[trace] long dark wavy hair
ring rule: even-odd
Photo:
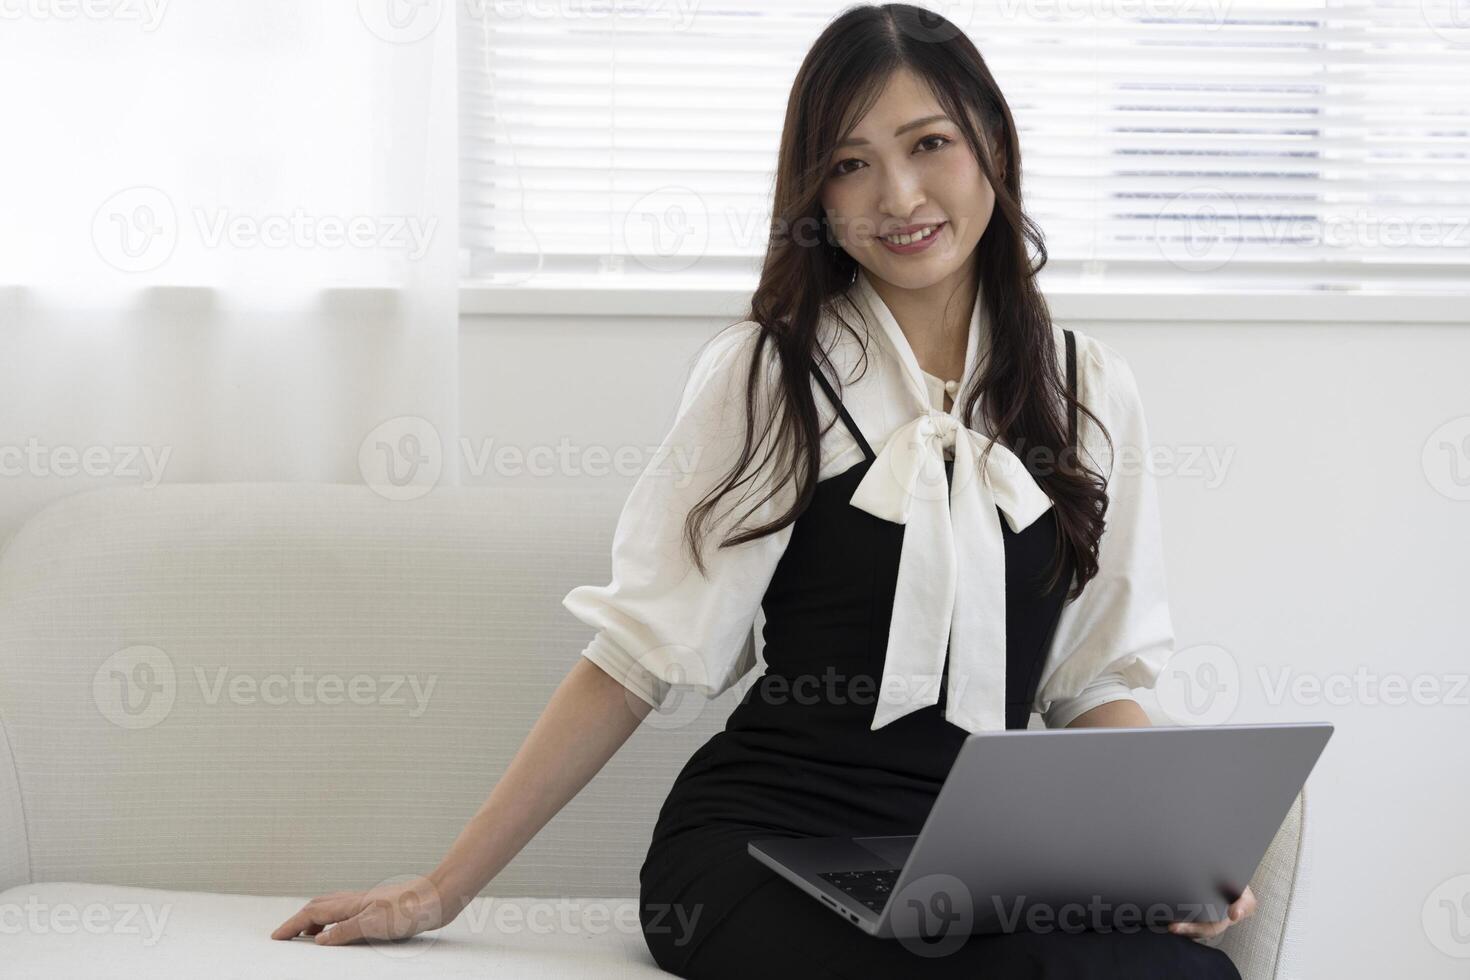
[[[1108,501],[1104,476],[1084,466],[1069,440],[1068,415],[1073,405],[1095,421],[1111,447],[1111,438],[1095,415],[1066,392],[1048,307],[1034,280],[1047,261],[1043,235],[1021,206],[1021,156],[1011,112],[983,58],[967,36],[943,16],[906,3],[849,7],[822,32],[803,61],[789,97],[778,156],[771,237],[746,319],[760,326],[747,379],[744,447],[733,469],[687,515],[684,529],[698,569],[706,571],[700,551],[704,528],[721,497],[765,473],[768,489],[745,516],[771,498],[788,480],[797,479],[797,496],[790,510],[767,524],[733,533],[718,546],[731,547],[776,531],[795,521],[813,499],[820,462],[821,433],[809,365],[829,363],[818,342],[819,324],[825,312],[852,330],[836,309],[858,273],[858,263],[836,243],[819,196],[835,146],[876,101],[891,74],[905,66],[927,82],[940,104],[964,135],[996,195],[994,213],[972,256],[990,328],[990,348],[978,385],[973,386],[959,416],[971,428],[978,407],[992,436],[1015,453],[1053,502],[1058,532],[1046,593],[1057,587],[1068,551],[1076,578],[1071,600],[1097,572],[1097,552]],[[781,381],[764,431],[756,434],[758,388],[769,384],[767,344],[773,347]],[[752,468],[754,446],[765,444],[767,454]],[[1004,147],[1000,169],[986,147]],[[986,138],[975,131],[976,118],[984,126]]]

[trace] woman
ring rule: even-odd
[[[486,803],[433,874],[405,886],[318,898],[272,934],[335,943],[412,934],[448,922],[595,773],[676,683],[712,698],[733,686],[753,667],[755,612],[764,609],[765,669],[720,731],[689,759],[662,807],[641,873],[641,920],[647,945],[661,968],[682,976],[1170,977],[1239,978],[1225,953],[1193,941],[1220,932],[1228,923],[1174,923],[1169,929],[973,935],[942,957],[860,932],[750,858],[745,844],[754,837],[917,834],[967,733],[1026,726],[1033,708],[1051,725],[1143,726],[1149,723],[1128,689],[1153,684],[1172,645],[1154,490],[1146,472],[1113,459],[1114,440],[1145,451],[1148,437],[1133,377],[1121,355],[1092,338],[1055,329],[1032,278],[1046,260],[1043,242],[1019,206],[1020,151],[1009,111],[980,55],[961,32],[922,8],[893,4],[849,9],[818,38],[795,79],[779,155],[772,240],[748,319],[724,331],[700,354],[659,459],[637,481],[616,527],[611,583],[572,589],[563,604],[597,632]],[[1254,911],[1249,889],[1230,908],[1231,922]]]

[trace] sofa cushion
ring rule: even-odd
[[[652,978],[668,976],[655,965],[638,928],[636,899],[477,898],[449,926],[399,942],[319,946],[307,936],[285,941],[271,939],[269,933],[306,903],[306,898],[175,891],[106,884],[47,882],[15,887],[0,893],[0,927],[4,933],[4,976],[70,978],[240,977],[310,977],[316,980],[390,978],[614,978]]]

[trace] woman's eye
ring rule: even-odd
[[[938,141],[937,145],[928,148],[924,152],[934,152],[952,142],[947,136],[932,134],[919,141],[916,147],[924,147],[934,141]],[[863,162],[852,157],[841,161],[834,165],[831,171],[832,177],[840,177],[854,171],[850,169],[844,169],[844,165],[850,163],[859,164]]]

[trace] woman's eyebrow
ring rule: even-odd
[[[901,126],[894,131],[894,135],[898,136],[911,129],[937,121],[950,121],[946,114],[937,114],[914,120]],[[849,145],[866,145],[870,142],[864,138],[848,137],[837,144],[838,149]]]

